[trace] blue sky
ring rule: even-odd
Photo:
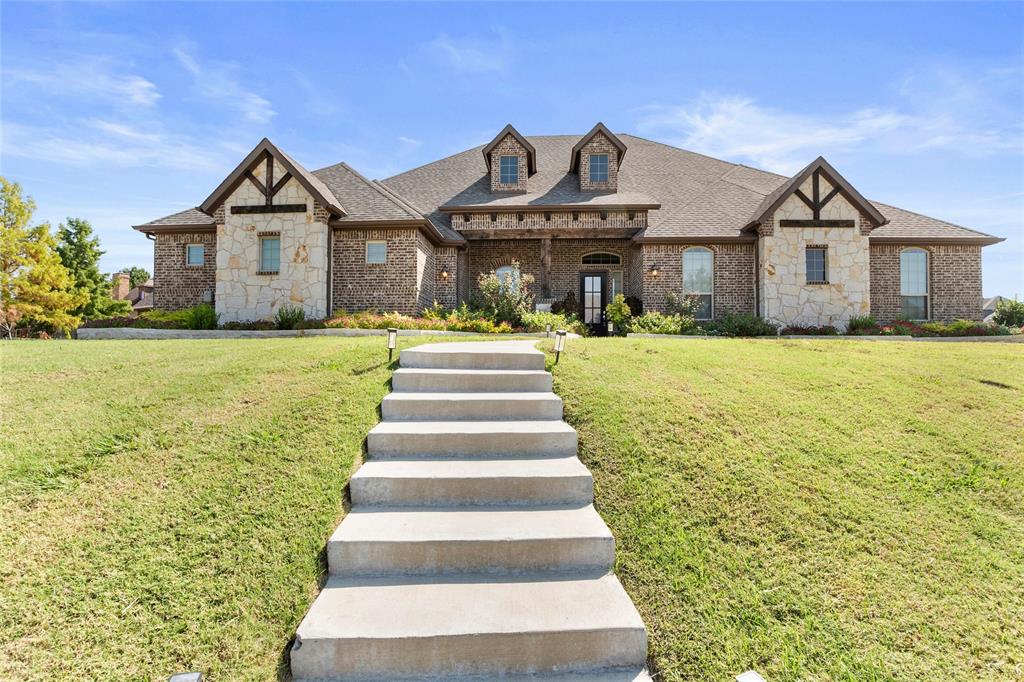
[[[821,153],[868,197],[1005,237],[1008,241],[984,250],[984,294],[1024,295],[1024,3],[794,4],[555,4],[103,3],[35,4],[4,2],[0,9],[2,76],[0,173],[22,184],[39,205],[37,217],[55,224],[70,215],[91,220],[108,252],[102,266],[152,265],[151,243],[129,226],[198,204],[264,135],[312,170],[344,159],[370,177],[383,177],[487,141],[508,121],[525,134],[582,134],[600,119],[616,131],[632,133],[726,159],[784,173],[795,171]]]

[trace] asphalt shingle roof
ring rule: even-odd
[[[204,226],[212,227],[216,227],[213,217],[197,208],[191,208],[137,226],[141,228],[150,227]]]

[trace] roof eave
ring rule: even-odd
[[[207,231],[216,231],[216,224],[212,223],[210,224],[187,224],[165,225],[151,225],[147,224],[132,226],[132,229],[141,232],[150,234],[161,233],[188,232]]]
[[[868,235],[869,243],[888,244],[925,245],[970,245],[989,246],[1005,241],[1005,238],[986,235],[955,237],[929,237],[879,236]]]
[[[394,220],[331,220],[328,224],[331,229],[363,229],[367,228],[380,229],[395,228],[420,229],[435,246],[460,246],[465,244],[465,239],[455,240],[448,238],[439,231],[435,225],[426,219],[398,219]]]
[[[484,204],[468,205],[450,205],[440,206],[437,210],[443,213],[486,213],[520,211],[539,211],[560,212],[583,211],[634,210],[657,210],[661,208],[661,203],[647,203],[643,204],[565,204],[545,205],[541,204],[491,205]]]

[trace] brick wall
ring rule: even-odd
[[[435,297],[435,285],[437,278],[434,248],[427,238],[418,229],[416,233],[417,243],[417,270],[418,302],[420,309],[431,306]]]
[[[551,297],[560,301],[571,289],[580,301],[580,272],[604,272],[621,271],[623,276],[623,285],[627,295],[631,294],[628,278],[630,258],[629,240],[608,239],[556,239],[552,241],[551,276]],[[581,265],[583,255],[597,252],[617,254],[620,258],[620,265]]]
[[[421,281],[418,276],[420,257],[420,234],[415,228],[355,230],[343,229],[334,231],[332,241],[332,309],[335,313],[370,309],[415,314],[421,306]],[[387,241],[387,264],[366,264],[366,241]]]
[[[503,265],[508,265],[514,260],[519,261],[522,273],[532,275],[535,279],[533,290],[535,294],[539,294],[541,274],[540,253],[540,240],[494,240],[492,241],[473,241],[468,248],[469,269],[468,274],[468,288],[471,293],[476,290],[480,273],[488,273]]]
[[[458,289],[459,275],[459,249],[452,247],[435,247],[434,252],[434,273],[435,281],[433,298],[442,305],[449,308],[457,307],[459,295]],[[446,277],[441,273],[447,273]]]
[[[981,247],[976,245],[936,245],[922,248],[929,252],[929,285],[931,312],[931,320],[950,321],[957,319],[980,320],[982,302]],[[900,275],[900,252],[908,246],[893,244],[873,244],[870,249],[871,313],[880,323],[890,323],[901,314]]]
[[[512,134],[508,134],[505,138],[494,147],[490,154],[491,162],[491,170],[490,179],[492,192],[526,192],[528,184],[528,172],[527,151],[515,138]],[[518,182],[514,184],[501,184],[500,179],[500,156],[515,156],[519,158]]]
[[[714,285],[713,300],[714,316],[718,319],[725,311],[755,313],[755,251],[753,243],[727,243],[721,244],[687,245],[675,244],[644,244],[642,248],[643,260],[642,269],[644,310],[664,311],[668,292],[682,293],[682,253],[685,249],[700,246],[711,249],[714,254]],[[658,276],[654,277],[650,271],[657,264]]]
[[[166,310],[174,310],[192,307],[203,302],[204,292],[209,291],[212,296],[216,283],[216,267],[217,237],[215,232],[163,233],[155,235],[154,252],[154,307]],[[186,266],[186,248],[187,244],[204,244],[204,264],[200,266]]]
[[[613,192],[617,191],[618,150],[604,134],[599,132],[586,143],[581,150],[580,162],[578,170],[580,189],[584,191],[596,191]],[[590,178],[590,154],[608,154],[608,181],[601,183],[591,183]]]
[[[647,211],[612,210],[598,211],[510,212],[455,214],[451,215],[451,225],[456,230],[495,230],[556,229],[560,230],[602,228],[618,228],[639,230],[647,227]]]

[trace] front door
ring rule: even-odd
[[[594,335],[604,335],[606,331],[605,317],[607,273],[581,273],[580,284],[582,311],[582,320],[590,329]]]

